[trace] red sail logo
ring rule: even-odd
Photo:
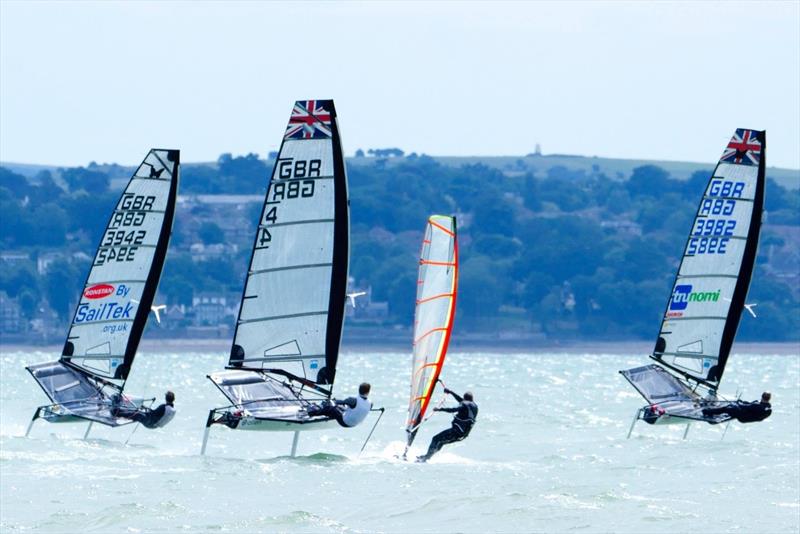
[[[104,298],[116,292],[114,286],[107,284],[99,284],[87,288],[84,292],[84,297],[91,300]]]

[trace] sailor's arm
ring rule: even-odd
[[[353,409],[357,406],[357,401],[355,397],[348,397],[347,399],[341,400],[334,399],[335,404],[338,405],[345,405]]]
[[[444,391],[445,394],[449,394],[453,396],[456,400],[456,401],[461,402],[464,400],[461,396],[449,389],[445,388]]]
[[[452,408],[434,408],[433,412],[434,411],[452,413],[456,413],[459,411],[460,407],[456,407]]]

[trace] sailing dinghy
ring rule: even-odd
[[[153,303],[168,248],[177,197],[179,158],[179,150],[152,149],[133,175],[118,202],[107,225],[82,291],[61,356],[58,361],[33,365],[27,368],[53,404],[38,407],[27,429],[26,437],[36,420],[40,418],[52,423],[90,421],[84,438],[95,422],[114,427],[129,424],[134,421],[112,415],[112,399],[118,400],[115,407],[137,410],[145,400],[122,396]]]
[[[444,363],[455,317],[458,271],[457,225],[455,217],[433,215],[428,219],[420,254],[417,287],[410,396],[406,429],[407,441],[404,457],[414,441],[418,430],[423,423]]]
[[[646,400],[649,404],[636,412],[628,437],[639,418],[651,424],[689,423],[699,421],[715,424],[730,420],[730,415],[705,416],[702,409],[726,403],[717,399],[717,390],[722,378],[745,304],[755,262],[761,224],[765,186],[765,153],[766,137],[764,131],[737,129],[714,170],[700,202],[663,318],[661,328],[651,357],[655,363],[620,372]]]
[[[296,450],[299,431],[337,425],[336,421],[326,417],[311,417],[305,412],[309,403],[330,399],[335,378],[345,310],[349,255],[349,205],[346,172],[333,100],[306,100],[294,104],[268,187],[254,243],[232,346],[226,370],[207,376],[232,404],[227,407],[211,410],[207,420],[201,453],[205,452],[211,425],[222,424],[232,429],[268,431],[295,431],[292,456]]]

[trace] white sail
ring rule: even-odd
[[[61,359],[92,375],[105,378],[126,379],[132,363],[156,292],[169,241],[177,192],[179,156],[178,150],[154,150],[150,151],[127,185],[112,214],[96,253],[70,328]]]
[[[765,132],[742,129],[738,129],[728,145],[707,186],[699,206],[667,307],[654,353],[656,359],[685,375],[713,385],[719,382],[739,323],[755,260],[764,196]]]
[[[424,417],[445,359],[454,320],[458,277],[458,254],[456,234],[456,221],[454,217],[435,215],[428,219],[420,255],[415,317],[411,387],[407,422],[408,446],[412,443],[417,429]]]
[[[343,322],[349,250],[349,206],[346,177],[334,106],[332,100],[308,100],[295,103],[271,178],[258,227],[229,362],[232,367],[270,371],[316,384],[333,384]]]

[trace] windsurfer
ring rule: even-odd
[[[144,407],[140,407],[137,409],[131,409],[119,406],[121,400],[119,396],[115,396],[114,400],[115,404],[112,408],[112,415],[129,419],[140,423],[147,428],[153,429],[163,427],[172,420],[176,412],[174,405],[175,396],[172,391],[167,391],[165,395],[165,403],[161,404],[155,409],[151,409]]]
[[[747,402],[745,401],[736,401],[724,403],[720,406],[712,408],[706,408],[702,410],[703,415],[710,416],[726,414],[734,418],[743,423],[757,422],[765,419],[770,416],[772,412],[770,403],[771,395],[769,392],[763,392],[760,401]]]
[[[455,413],[451,427],[441,432],[433,437],[429,446],[427,453],[417,458],[417,462],[426,462],[445,445],[463,440],[468,436],[472,428],[475,423],[478,412],[478,407],[474,400],[473,394],[468,391],[464,393],[463,398],[449,389],[445,388],[443,393],[452,395],[459,403],[458,407],[448,408],[434,408],[434,411],[451,413]]]
[[[325,401],[320,405],[312,404],[307,408],[307,412],[310,417],[320,416],[329,417],[336,420],[340,426],[347,428],[354,427],[361,423],[368,415],[372,407],[372,402],[367,399],[371,389],[370,384],[365,382],[359,385],[359,395],[356,397],[349,397],[343,400],[334,399],[332,403]]]

